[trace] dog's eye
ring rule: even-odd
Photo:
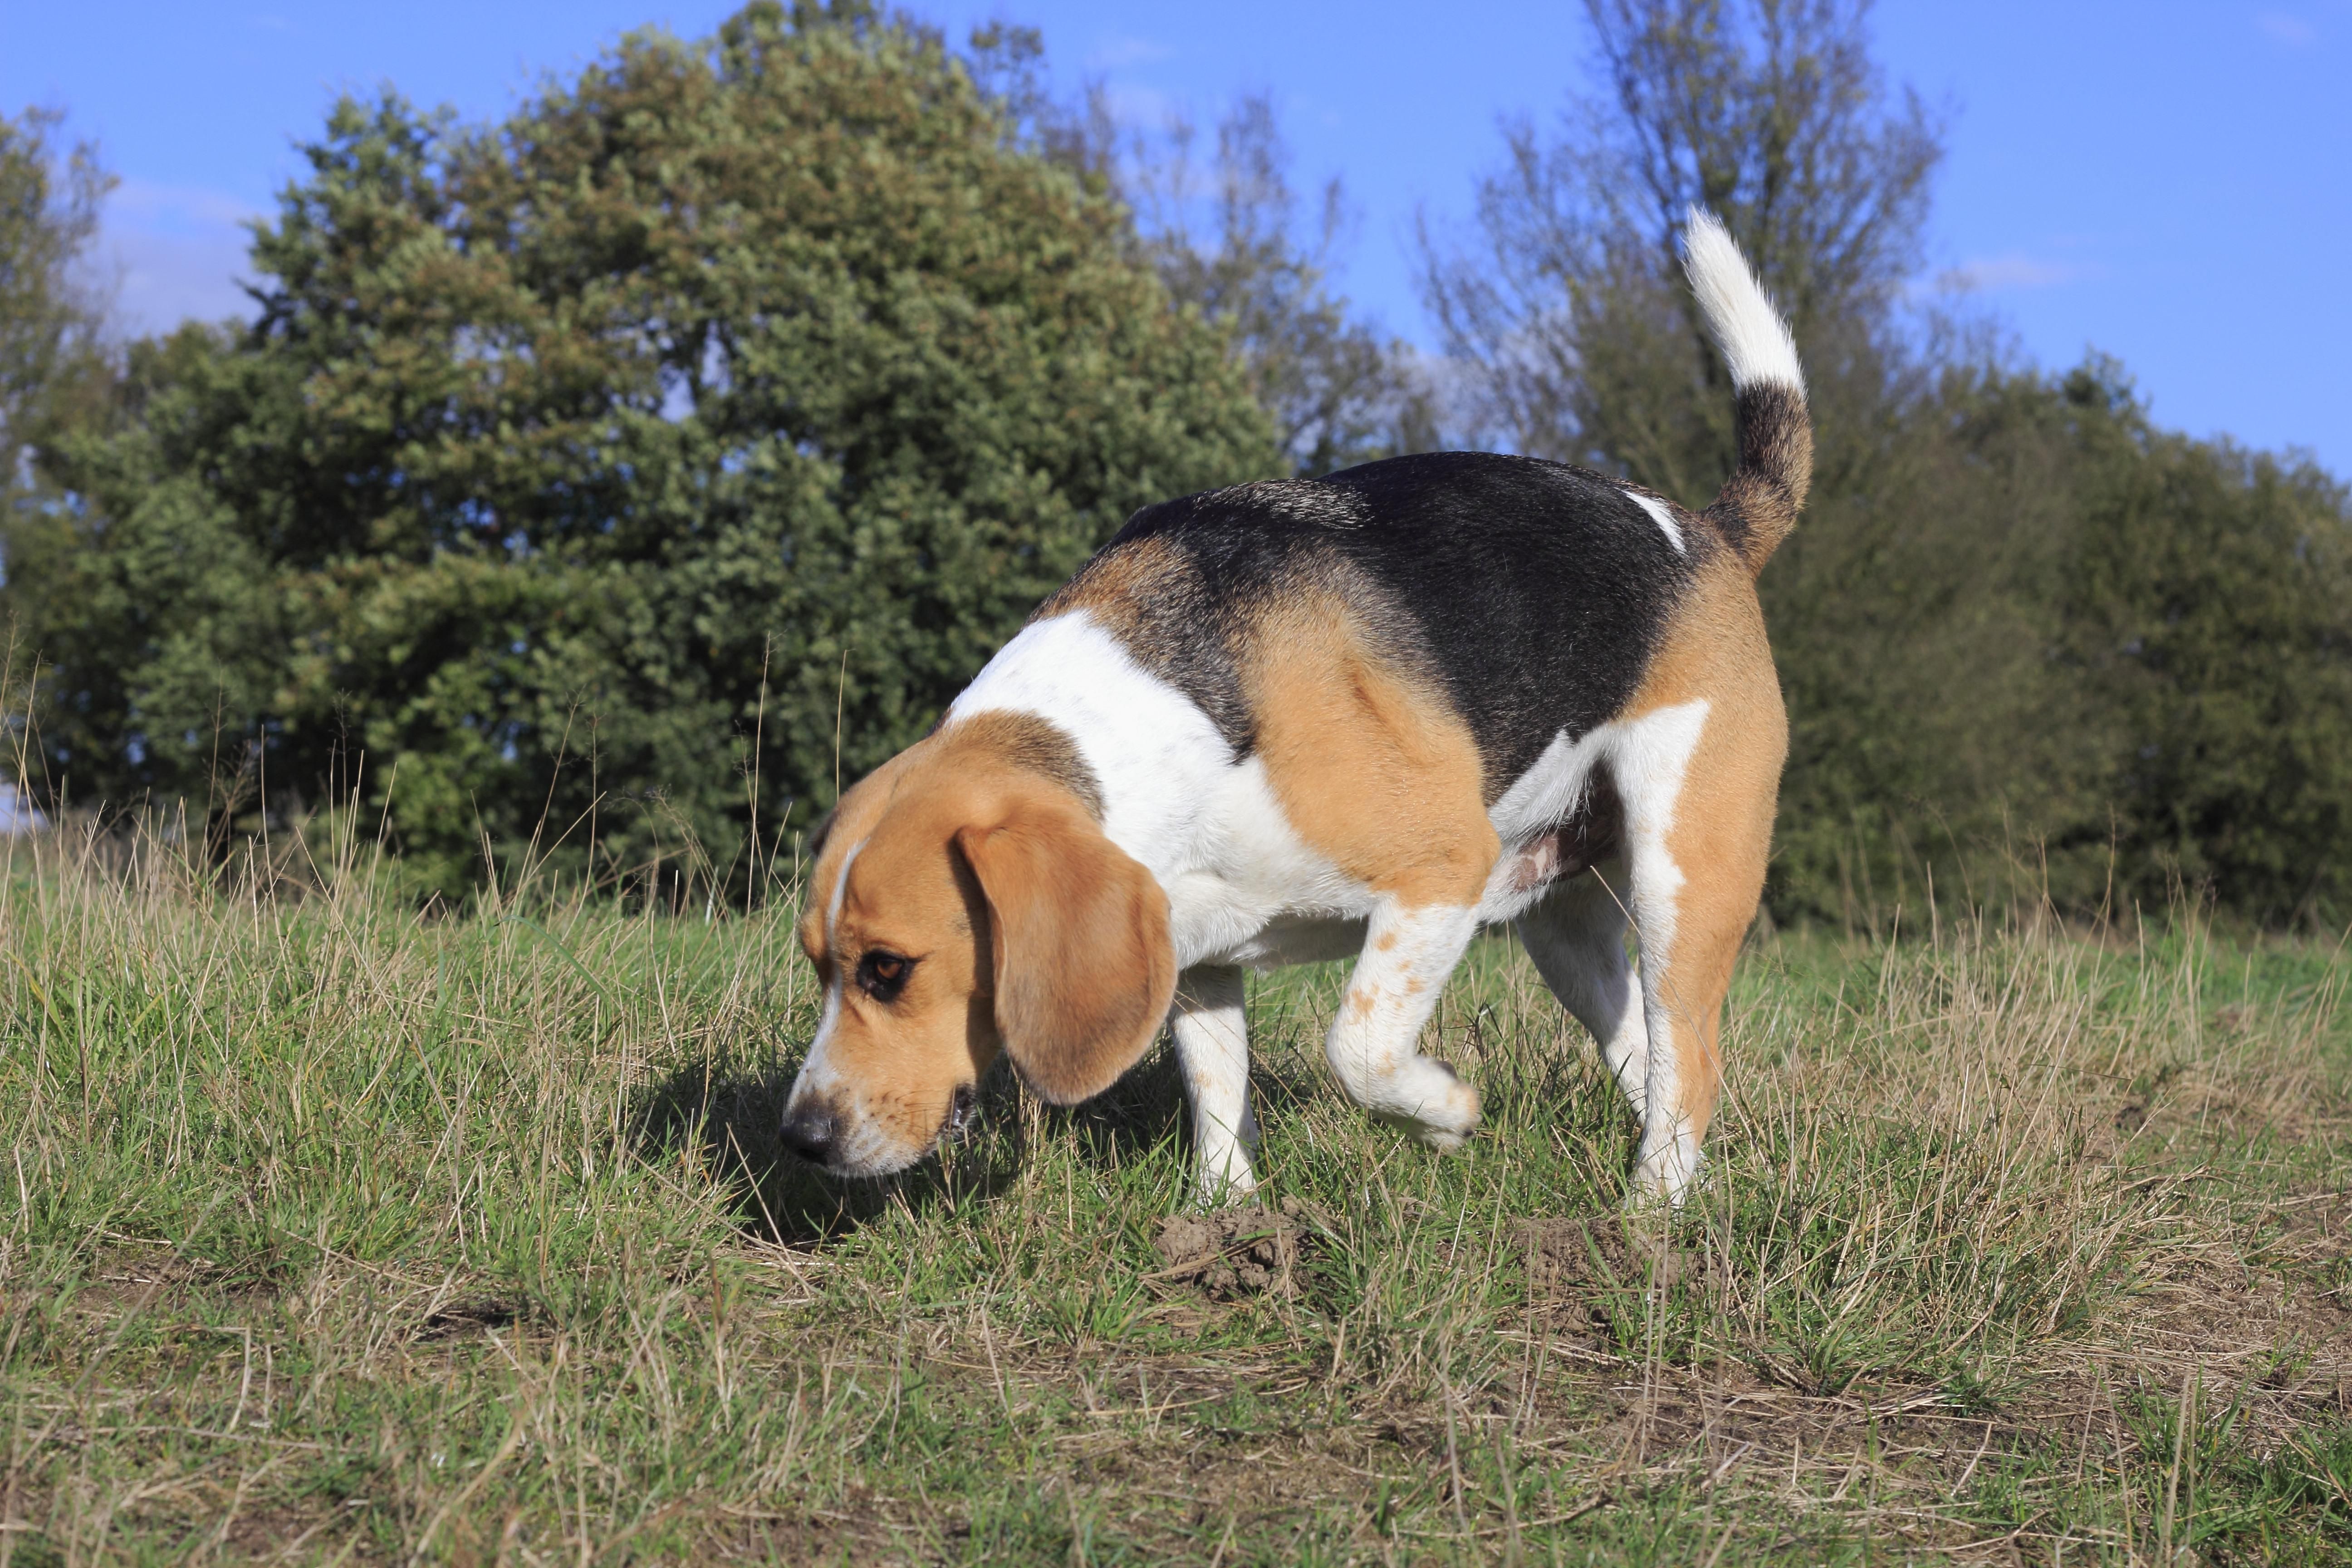
[[[860,988],[876,1000],[887,1003],[895,999],[910,975],[915,961],[901,955],[879,949],[868,951],[861,959],[857,970],[857,981]]]

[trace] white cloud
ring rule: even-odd
[[[236,281],[251,275],[244,220],[258,215],[249,204],[215,190],[125,179],[109,198],[103,217],[98,261],[121,328],[131,333],[164,332],[187,319],[250,318],[252,304]]]
[[[1156,89],[1127,83],[1110,83],[1105,89],[1108,107],[1114,120],[1119,124],[1156,131],[1164,127],[1175,114],[1178,101],[1167,93]]]
[[[258,215],[250,204],[222,192],[203,187],[167,185],[133,178],[124,178],[109,197],[109,218],[126,220],[151,229],[187,230],[233,227],[245,218]]]
[[[1168,58],[1174,52],[1167,46],[1155,40],[1138,37],[1118,37],[1105,41],[1089,53],[1085,61],[1087,69],[1097,71],[1110,70],[1155,62]]]
[[[2098,268],[2083,263],[2040,258],[2019,251],[1969,260],[1946,271],[1937,281],[1945,287],[1966,291],[1993,292],[2026,290],[2054,287],[2096,276]]]
[[[2291,14],[2278,11],[2265,11],[2259,14],[2256,24],[2270,37],[2293,47],[2302,47],[2316,42],[2319,36],[2317,28],[2308,22]]]

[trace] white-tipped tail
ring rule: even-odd
[[[1711,213],[1696,205],[1689,209],[1684,236],[1686,274],[1711,331],[1726,358],[1736,391],[1766,383],[1784,386],[1802,395],[1804,384],[1796,347],[1786,323],[1749,268],[1723,224]]]
[[[1712,214],[1695,206],[1689,211],[1685,234],[1685,267],[1695,296],[1724,355],[1733,382],[1738,462],[1706,515],[1753,572],[1759,572],[1794,526],[1810,487],[1813,442],[1801,366],[1791,333],[1721,224]]]

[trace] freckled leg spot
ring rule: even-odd
[[[1376,1116],[1401,1123],[1421,1142],[1440,1151],[1458,1148],[1478,1123],[1479,1096],[1446,1066],[1417,1054],[1416,1041],[1476,925],[1473,910],[1450,906],[1406,907],[1391,900],[1373,915],[1370,939],[1349,983],[1349,999],[1327,1042],[1327,1056],[1349,1099]]]

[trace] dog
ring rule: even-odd
[[[1734,387],[1738,468],[1704,512],[1596,471],[1525,458],[1462,452],[1392,458],[1311,480],[1264,480],[1146,507],[1039,608],[921,740],[849,789],[815,837],[800,939],[824,990],[821,1019],[784,1111],[785,1145],[836,1175],[880,1175],[915,1163],[970,1118],[981,1076],[1002,1053],[1047,1102],[1075,1104],[1107,1089],[1170,1027],[1190,1101],[1201,1202],[1236,1202],[1255,1187],[1243,971],[1354,956],[1326,1055],[1349,1100],[1436,1151],[1457,1149],[1479,1124],[1478,1091],[1416,1045],[1449,976],[1481,926],[1510,922],[1558,1001],[1590,1030],[1643,1126],[1628,1201],[1678,1203],[1693,1180],[1721,1080],[1717,1031],[1735,958],[1759,902],[1786,746],[1786,717],[1752,581],[1794,523],[1811,479],[1811,430],[1794,339],[1717,219],[1694,208],[1684,231],[1685,271]]]

